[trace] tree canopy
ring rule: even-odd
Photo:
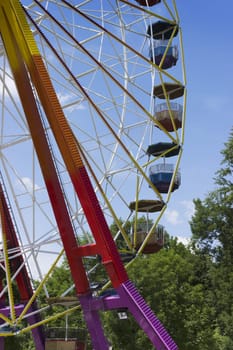
[[[215,181],[216,189],[208,194],[203,201],[199,199],[194,200],[195,208],[195,214],[191,222],[191,226],[193,242],[193,247],[195,247],[195,254],[211,257],[211,264],[204,274],[209,276],[212,285],[210,285],[213,297],[215,309],[215,337],[216,341],[219,345],[219,349],[227,350],[233,348],[233,310],[232,306],[233,288],[233,273],[232,269],[233,257],[233,181],[232,175],[233,173],[233,128],[230,133],[228,141],[224,144],[224,148],[221,153],[223,157],[220,169],[216,172]]]

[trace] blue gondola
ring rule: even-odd
[[[175,66],[178,59],[178,49],[176,45],[170,45],[169,40],[172,36],[175,37],[178,33],[178,27],[170,23],[163,21],[158,21],[148,26],[147,33],[151,38],[150,43],[150,49],[149,53],[150,59],[154,64],[160,65],[161,63],[161,68],[166,69],[170,68],[173,66]]]
[[[149,52],[150,60],[157,65],[160,65],[161,61],[163,60],[162,65],[161,68],[164,69],[168,69],[176,65],[178,58],[178,50],[177,46],[171,46],[167,49],[166,41],[159,40],[159,42],[158,43],[155,39],[153,44],[152,44]],[[166,52],[166,55],[163,59],[163,57]]]
[[[149,177],[151,181],[156,187],[160,193],[168,193],[173,176],[174,172],[174,168],[173,164],[169,164],[161,163],[163,164],[158,164],[149,168]],[[178,171],[174,179],[171,191],[178,189],[181,183],[181,176],[179,171]]]

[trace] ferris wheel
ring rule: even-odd
[[[1,118],[0,195],[1,227],[0,292],[1,307],[0,314],[0,349],[4,349],[4,338],[32,329],[36,350],[52,349],[50,339],[44,339],[43,324],[78,309],[82,309],[94,349],[102,350],[109,349],[109,344],[104,334],[98,312],[115,309],[128,309],[137,321],[144,319],[144,330],[156,348],[177,349],[176,345],[128,278],[127,268],[139,255],[155,253],[163,247],[164,227],[159,223],[173,193],[181,185],[180,164],[184,135],[186,98],[186,83],[181,30],[175,0],[123,0],[119,1],[101,0],[42,0],[11,0],[6,3],[1,0],[0,85]],[[66,256],[74,283],[57,295],[54,302],[65,305],[65,312],[41,319],[40,293],[45,293],[48,302],[52,300],[46,285],[55,268]],[[95,283],[95,270],[104,265],[106,275],[96,293],[92,287]],[[78,295],[77,303],[68,298],[72,290]],[[114,295],[103,294],[110,286],[114,291]],[[19,291],[20,303],[15,296],[15,284]],[[91,269],[84,261],[92,259]],[[109,228],[114,223],[115,231],[110,233]],[[75,340],[72,347],[78,349]]]

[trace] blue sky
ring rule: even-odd
[[[182,181],[181,187],[173,193],[161,222],[165,227],[171,236],[190,237],[190,228],[188,222],[193,212],[193,207],[192,203],[194,198],[205,198],[206,194],[214,188],[213,178],[216,171],[220,166],[221,158],[220,151],[224,148],[224,144],[227,140],[233,123],[231,103],[232,98],[233,66],[232,31],[230,27],[233,7],[232,0],[225,0],[223,7],[218,0],[204,2],[200,0],[194,1],[177,0],[177,6],[180,17],[184,43],[188,95],[187,106],[187,117],[184,148],[180,169],[181,169]],[[24,185],[28,188],[32,174],[24,171],[25,165],[20,163],[23,168],[22,175]],[[70,94],[65,89],[65,94],[59,96],[60,100],[70,98]],[[83,104],[79,104],[78,109],[86,108]],[[70,101],[61,101],[68,105]],[[149,48],[144,46],[147,53]],[[76,64],[72,67],[81,67]],[[124,192],[129,192],[127,187]],[[73,111],[75,117],[77,111]],[[156,6],[152,9],[157,11]],[[160,8],[158,4],[158,12]],[[147,191],[150,191],[148,186]]]
[[[216,171],[220,168],[222,157],[220,153],[228,139],[233,123],[232,103],[233,99],[233,71],[232,18],[233,4],[232,0],[218,1],[188,1],[178,0],[177,2],[183,34],[187,80],[188,97],[187,106],[187,115],[184,150],[181,163],[182,184],[178,191],[174,192],[168,208],[162,221],[170,234],[174,236],[189,237],[191,233],[188,221],[193,210],[191,202],[195,198],[204,199],[207,193],[215,188],[213,178]]]
[[[233,4],[232,0],[224,0],[224,6],[217,0],[208,1],[198,0],[194,1],[176,0],[183,35],[188,94],[187,107],[187,116],[184,149],[180,167],[182,178],[181,186],[171,197],[161,222],[172,236],[189,237],[191,233],[188,223],[193,212],[193,198],[205,198],[206,194],[214,188],[213,178],[216,171],[220,167],[221,157],[220,151],[224,148],[224,144],[227,140],[233,123],[231,108],[233,77],[233,63],[232,32],[231,27]],[[157,6],[153,6],[152,10],[156,10]]]

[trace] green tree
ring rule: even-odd
[[[195,214],[192,219],[191,224],[193,243],[193,248],[196,254],[203,257],[207,256],[211,257],[212,263],[202,275],[204,280],[207,275],[211,286],[208,290],[208,294],[211,292],[216,316],[215,323],[214,336],[219,350],[227,350],[233,348],[233,310],[232,306],[233,292],[233,274],[232,270],[233,256],[233,183],[232,175],[233,173],[233,132],[231,131],[229,138],[222,153],[223,157],[221,168],[217,171],[215,179],[216,189],[208,194],[204,200],[197,199],[194,201],[195,207]]]
[[[192,219],[191,223],[191,227],[193,238],[199,249],[208,253],[213,256],[214,260],[222,263],[231,264],[233,263],[233,194],[233,180],[232,176],[233,172],[233,132],[231,132],[228,142],[225,143],[225,149],[221,152],[223,156],[222,167],[217,171],[215,179],[216,189],[208,194],[206,198],[202,201],[199,199],[194,200],[195,208],[195,214]]]
[[[168,247],[156,254],[138,258],[130,270],[130,277],[135,283],[138,289],[147,301],[158,317],[182,350],[212,349],[216,349],[212,326],[214,318],[214,310],[210,296],[206,292],[205,287],[202,283],[198,282],[198,274],[199,257],[193,254],[190,249],[173,239]],[[109,333],[114,349],[118,350],[139,349],[154,349],[150,342],[131,317],[126,320],[119,321],[116,314],[109,313],[106,317]]]

